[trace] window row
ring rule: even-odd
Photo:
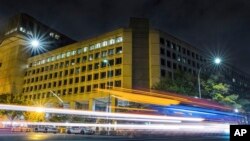
[[[64,52],[60,54],[46,58],[46,59],[41,60],[31,63],[29,67],[30,67],[43,64],[51,62],[62,59],[68,57],[73,56],[77,54],[85,53],[85,52],[89,51],[103,47],[110,45],[114,45],[113,44],[122,42],[123,38],[121,37],[119,37],[115,38],[117,39],[113,38],[108,41],[104,41],[101,43],[94,44],[89,46],[90,47],[77,48],[79,49],[75,50]],[[120,47],[116,48],[116,53],[122,53],[122,49],[123,48]],[[114,50],[110,50],[109,54],[114,54]]]
[[[184,64],[188,64],[191,68],[191,65],[194,69],[195,68],[199,69],[201,66],[201,64],[199,63],[197,63],[194,61],[189,60],[189,58],[186,62],[185,58],[182,58],[182,61],[181,60],[177,60],[178,62],[183,62]],[[162,67],[163,66],[168,66],[166,67],[176,69],[176,63],[173,62],[169,60],[167,61],[163,58],[161,58],[160,62]]]
[[[176,66],[176,69],[186,72],[188,72],[188,73],[196,75],[197,72],[195,72],[197,71],[190,68],[188,68],[184,66],[178,65],[178,69]],[[170,77],[172,77],[172,72],[165,70],[166,69],[161,69],[160,73],[161,75],[161,77],[167,77],[166,71],[167,72],[168,72],[168,77],[172,78]]]
[[[166,45],[167,47],[173,49],[173,50],[181,53],[185,55],[190,56],[193,58],[197,58],[196,59],[201,61],[203,60],[202,56],[199,56],[201,55],[195,53],[195,52],[190,51],[190,50],[180,46],[181,45],[177,45],[176,43],[171,42],[168,40],[165,41],[164,38],[160,38],[160,43],[163,45],[167,44]],[[161,48],[160,51],[161,54],[163,55],[168,52],[165,51],[165,48]]]
[[[119,58],[112,59],[105,61],[99,62],[93,63],[95,64],[90,64],[86,66],[84,66],[73,68],[69,70],[65,70],[65,71],[64,75],[73,74],[79,74],[81,72],[85,72],[86,70],[90,71],[94,69],[95,70],[100,68],[104,68],[108,66],[118,65],[122,64],[122,59],[121,57]],[[41,73],[46,71],[50,71],[63,68],[63,67],[67,67],[75,64],[75,59],[71,59],[73,60],[67,60],[64,62],[62,62],[39,68],[27,71],[25,74],[25,76],[29,76]],[[58,76],[63,76],[62,71],[59,71],[60,75]]]
[[[106,83],[102,83],[90,85],[77,87],[69,88],[55,91],[53,92],[59,96],[63,96],[73,94],[77,94],[86,92],[90,92],[95,89],[98,88],[104,89],[108,89],[110,87],[121,87],[122,85],[122,84],[121,80],[115,80],[114,82],[112,81]],[[28,96],[26,94],[25,99],[27,99],[29,97],[33,98],[33,99],[48,98],[53,96],[54,95],[50,92],[46,92],[48,93],[37,94],[33,94]],[[25,92],[25,89],[22,91]]]
[[[87,81],[103,79],[108,78],[115,76],[121,76],[122,74],[122,70],[120,69],[117,69],[113,70],[108,70],[107,72],[103,72],[86,75],[86,79]],[[55,78],[59,77],[58,76],[58,73],[56,71],[55,73],[51,73],[51,74],[38,77],[26,79],[24,80],[24,84],[29,84],[31,83],[43,81]],[[53,87],[64,85],[76,83],[83,82],[85,82],[85,76],[81,76],[81,77],[70,78],[68,79],[64,79],[64,81],[61,80],[57,82],[54,82],[53,85]],[[52,84],[52,83],[48,83],[48,88],[51,88]],[[47,87],[45,83],[43,87],[44,88],[46,88]],[[62,77],[62,72],[59,76],[60,77]],[[69,70],[65,70],[65,72],[63,73],[67,72]]]

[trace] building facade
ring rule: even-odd
[[[73,40],[56,31],[51,29],[47,26],[41,23],[27,14],[18,14],[10,19],[6,25],[2,30],[1,28],[0,37],[0,72],[1,70],[0,77],[0,93],[12,94],[15,93],[22,93],[23,79],[24,75],[27,64],[27,59],[33,55],[46,52],[54,49],[57,47],[75,42]],[[46,43],[47,49],[38,51],[31,48],[29,43],[31,39],[36,38],[39,40],[38,36],[42,36],[45,39],[51,41]],[[51,36],[53,33],[53,37]]]
[[[102,93],[96,90],[97,88],[106,89],[117,87],[132,89],[149,89],[163,77],[168,76],[173,77],[173,73],[177,70],[188,72],[196,75],[201,65],[205,60],[203,54],[198,49],[183,41],[167,33],[151,28],[147,19],[137,18],[131,18],[128,27],[120,28],[97,36],[92,38],[76,42],[60,34],[49,28],[48,36],[56,39],[55,33],[63,40],[68,40],[60,44],[54,44],[53,48],[46,44],[35,49],[46,50],[45,52],[33,54],[26,50],[20,48],[25,48],[27,44],[24,39],[27,35],[23,35],[22,31],[25,27],[14,29],[15,36],[9,36],[2,39],[0,47],[0,71],[6,73],[1,73],[0,93],[21,93],[24,100],[29,101],[44,101],[50,103],[60,103],[74,109],[97,110],[105,111],[111,102],[113,106],[117,104],[117,99],[107,93]],[[41,43],[45,42],[51,39],[43,39]],[[13,87],[17,87],[17,91],[13,91]],[[21,39],[16,39],[20,35]]]

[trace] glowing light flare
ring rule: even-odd
[[[36,48],[39,47],[40,43],[37,39],[35,39],[31,40],[31,43],[30,43],[32,47]]]
[[[44,112],[47,113],[65,114],[76,115],[86,115],[90,116],[109,117],[117,117],[132,118],[149,119],[168,120],[172,120],[189,121],[200,122],[204,120],[203,118],[199,118],[183,117],[165,116],[143,115],[145,114],[134,114],[116,113],[99,112],[91,111],[74,110],[66,109],[48,108],[43,108]],[[24,106],[10,105],[4,104],[0,104],[0,109],[4,110],[23,111],[37,111],[38,108],[42,108],[42,107]]]
[[[221,59],[217,57],[216,57],[214,61],[215,64],[220,64],[221,63]]]
[[[36,112],[41,113],[45,112],[44,111],[44,108],[39,107],[39,108],[36,109]]]

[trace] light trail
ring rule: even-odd
[[[17,126],[20,125],[31,125],[36,126],[40,125],[45,126],[55,126],[74,127],[97,127],[106,128],[125,129],[147,130],[166,131],[186,132],[201,133],[227,133],[229,130],[229,125],[227,124],[204,123],[198,123],[200,124],[195,123],[181,124],[151,124],[147,125],[137,124],[108,124],[84,123],[63,123],[43,122],[14,122],[12,124]],[[12,123],[10,122],[1,122],[4,124],[10,124]]]
[[[118,117],[142,119],[146,119],[163,120],[174,120],[185,121],[200,122],[204,120],[203,118],[178,117],[170,116],[159,116],[149,115],[135,114],[117,113],[99,112],[92,111],[74,110],[66,109],[48,108],[39,107],[29,106],[22,106],[14,105],[0,104],[0,109],[3,110],[21,111],[25,111],[40,112],[42,111],[46,113],[66,114],[73,115],[79,115],[90,116],[109,117]]]
[[[154,122],[169,123],[180,123],[183,121],[177,120],[164,120],[150,119],[142,119],[128,118],[112,118],[114,117],[108,119],[115,120],[127,121],[131,121],[138,122],[136,121],[149,122]]]

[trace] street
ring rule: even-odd
[[[90,135],[76,135],[60,134],[56,134],[36,133],[16,133],[12,134],[11,133],[7,134],[1,134],[0,136],[0,140],[3,141],[84,141],[82,140],[90,141],[167,141],[165,140],[172,141],[229,141],[229,136],[211,136],[213,135],[207,136],[179,136],[173,137],[175,136],[161,137],[128,137],[114,136],[110,136]]]

